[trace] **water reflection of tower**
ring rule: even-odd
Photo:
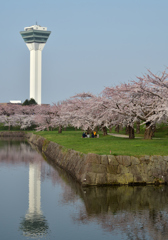
[[[48,225],[46,220],[41,210],[41,163],[35,163],[33,162],[29,164],[29,208],[27,213],[25,217],[22,221],[20,227],[20,228],[23,232],[24,236],[34,238],[39,237],[37,238],[42,237],[47,234],[48,230]]]

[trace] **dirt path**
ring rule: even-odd
[[[109,133],[107,134],[115,137],[128,138],[130,137],[128,135],[120,134]],[[137,138],[143,138],[141,137],[134,137]]]
[[[121,134],[109,133],[107,134],[115,137],[128,138],[130,137],[127,135]],[[137,139],[141,139],[144,137],[134,137]],[[154,138],[156,137],[152,138],[153,139],[165,139],[163,138]]]

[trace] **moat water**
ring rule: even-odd
[[[10,139],[0,140],[0,239],[5,240],[43,239],[52,240],[112,240],[141,240],[163,240],[168,239],[168,186],[162,186],[157,187],[153,186],[131,187],[126,186],[116,187],[99,187],[83,188],[77,183],[64,171],[55,166],[48,160],[44,160],[42,156],[27,143],[23,141],[14,141]]]

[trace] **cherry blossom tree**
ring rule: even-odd
[[[167,118],[168,114],[167,115],[168,103],[167,99],[168,89],[168,85],[167,81],[168,75],[165,70],[161,75],[161,78],[151,72],[149,70],[148,73],[142,77],[137,78],[138,81],[133,81],[128,84],[121,84],[120,86],[109,88],[105,88],[103,92],[104,96],[106,96],[111,102],[109,112],[116,112],[125,118],[121,119],[118,115],[117,119],[119,122],[119,118],[122,123],[133,128],[135,122],[140,121],[147,126],[146,127],[144,138],[147,139],[151,139],[153,135],[155,128],[155,124],[163,122],[167,122]]]
[[[104,127],[104,124],[100,120],[99,115],[100,117],[100,113],[104,107],[101,100],[99,99],[102,97],[96,97],[96,96],[89,93],[82,93],[74,96],[69,99],[63,104],[61,112],[61,118],[66,122],[67,126],[68,124],[76,128],[80,128],[91,132],[92,131],[97,127]]]
[[[143,77],[139,77],[138,76],[139,82],[135,83],[134,81],[138,97],[143,95],[146,100],[147,98],[147,101],[148,111],[146,111],[144,122],[146,125],[145,138],[147,138],[152,135],[155,130],[155,125],[158,124],[163,123],[163,122],[167,124],[168,116],[168,98],[167,100],[168,92],[168,75],[166,71],[167,69],[161,73],[160,76],[153,74],[149,69],[147,75],[146,73]],[[145,101],[144,104],[145,106]]]
[[[48,132],[51,125],[51,121],[53,117],[53,113],[52,108],[49,104],[49,106],[47,105],[48,106],[44,105],[43,105],[36,107],[35,117],[34,115],[34,120],[37,125],[36,129],[37,131],[41,131],[47,129]]]

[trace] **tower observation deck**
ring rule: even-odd
[[[42,51],[51,33],[51,31],[47,31],[47,27],[42,27],[38,25],[32,25],[34,26],[26,27],[23,29],[25,30],[20,32],[20,33],[28,48],[30,52],[30,98],[33,98],[39,104],[41,104],[41,75],[42,55]]]

